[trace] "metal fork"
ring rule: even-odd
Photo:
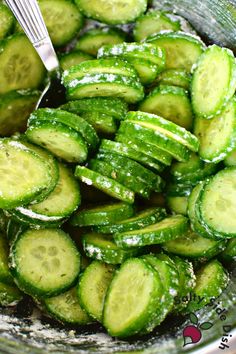
[[[49,81],[40,98],[37,105],[37,108],[48,107],[57,107],[65,102],[65,89],[61,82],[59,66],[59,62],[51,41],[38,4],[36,0],[4,0],[13,13],[23,29],[32,44],[40,57],[49,74]]]

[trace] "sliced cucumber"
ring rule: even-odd
[[[103,27],[105,28],[98,28],[89,30],[82,35],[78,40],[76,44],[76,49],[78,49],[84,52],[93,56],[96,56],[98,51],[102,46],[110,44],[110,45],[124,42],[126,38],[126,33],[119,29],[115,28]]]
[[[150,225],[154,224],[163,219],[166,215],[165,209],[157,207],[152,207],[154,208],[149,208],[142,211],[138,213],[134,216],[130,218],[126,219],[107,225],[98,226],[94,228],[97,232],[106,234],[111,233],[119,233],[136,230],[141,229]]]
[[[13,15],[6,5],[1,3],[0,6],[0,39],[2,39],[8,35],[12,30],[15,24],[15,19]]]
[[[181,215],[177,215],[175,216],[171,216],[166,218],[161,221],[149,226],[139,230],[129,231],[115,234],[114,239],[117,245],[122,248],[126,249],[148,245],[164,243],[164,242],[180,237],[183,233],[187,231],[188,219]]]
[[[25,89],[33,89],[38,87],[41,83],[44,77],[45,70],[41,60],[34,49],[32,45],[25,35],[21,34],[15,34],[14,36],[8,37],[0,42],[0,75],[1,79],[0,86],[0,94],[3,94],[12,90]],[[24,74],[27,72],[27,75]]]
[[[76,167],[75,176],[78,178],[83,182],[89,185],[92,185],[97,188],[109,195],[115,198],[132,204],[134,201],[134,192],[133,192],[119,183],[110,178],[108,178],[104,176],[85,167],[78,166]]]
[[[159,84],[164,85],[176,86],[181,87],[186,90],[189,90],[191,81],[191,75],[184,70],[182,69],[169,69],[160,73],[155,81]]]
[[[184,196],[168,196],[167,199],[167,204],[169,208],[172,212],[172,213],[179,214],[187,215],[188,197]]]
[[[62,46],[68,43],[78,32],[81,28],[83,24],[83,18],[81,14],[76,6],[73,1],[63,0],[39,0],[39,5],[51,39],[55,46]]]
[[[197,259],[203,261],[207,260],[214,257],[224,250],[226,246],[226,242],[224,240],[222,241],[211,240],[203,237],[197,234],[190,229],[186,234],[174,240],[168,241],[161,246],[169,253],[177,254],[177,255],[192,259]]]
[[[21,132],[25,131],[28,118],[31,112],[35,109],[37,101],[39,100],[40,95],[40,91],[24,90],[17,91],[12,91],[5,94],[1,95],[0,108],[0,136],[9,136],[17,132]]]
[[[48,297],[60,294],[70,288],[74,283],[78,277],[80,266],[80,255],[75,245],[68,235],[61,230],[57,229],[44,229],[40,230],[29,230],[23,233],[17,238],[12,246],[10,257],[11,270],[16,282],[23,291],[34,296],[43,296]]]
[[[183,69],[187,71],[187,72],[191,72],[191,69],[205,49],[205,44],[199,39],[201,38],[182,32],[163,32],[165,33],[155,34],[147,38],[147,42],[154,44],[159,47],[166,51],[166,69]]]
[[[4,211],[0,209],[0,232],[3,232],[1,233],[6,234],[7,227],[8,221],[9,221],[7,216],[5,215]]]
[[[10,272],[8,264],[9,250],[7,239],[2,235],[4,234],[0,234],[0,282],[4,282],[6,284],[11,284],[13,283],[13,279]]]
[[[231,262],[235,260],[236,258],[236,239],[234,238],[233,238],[229,240],[225,249],[220,256],[224,261]]]
[[[134,212],[134,209],[132,205],[124,203],[109,203],[111,204],[106,204],[95,206],[88,207],[84,209],[80,210],[72,217],[71,222],[72,226],[91,226],[112,224],[129,217],[133,216]]]
[[[9,209],[35,201],[40,200],[40,194],[50,190],[50,188],[54,182],[52,178],[51,172],[48,168],[48,164],[37,154],[35,154],[33,150],[29,149],[23,144],[18,141],[7,139],[0,139],[0,188],[1,192],[0,199],[0,208]]]
[[[118,124],[116,118],[113,117],[113,116],[102,113],[95,111],[87,111],[89,112],[84,112],[80,113],[81,117],[85,119],[89,124],[91,124],[96,131],[98,135],[105,136],[109,136],[115,134],[118,128]]]
[[[234,149],[229,153],[227,153],[227,155],[224,160],[224,164],[229,167],[232,166],[236,166],[236,149]]]
[[[191,193],[191,192],[194,187],[194,185],[190,183],[184,182],[186,183],[170,183],[167,185],[166,192],[168,197],[188,197]]]
[[[172,17],[165,13],[161,11],[155,10],[150,10],[145,14],[139,17],[136,21],[133,32],[135,40],[139,42],[140,42],[144,40],[149,36],[165,30],[174,31],[178,31],[181,29],[181,25],[179,21],[175,19],[172,19]]]
[[[99,261],[93,261],[86,269],[82,274],[78,286],[77,290],[80,301],[81,304],[88,314],[95,319],[100,322],[102,322],[102,317],[105,298],[108,288],[114,275],[115,267]]]
[[[19,235],[28,229],[28,226],[25,225],[21,223],[15,221],[13,217],[11,218],[9,218],[6,229],[6,234],[9,245],[11,245]]]
[[[91,323],[92,321],[85,311],[81,308],[79,300],[77,294],[76,288],[72,288],[66,292],[57,296],[44,299],[43,304],[50,315],[61,322],[76,325],[85,325]]]
[[[0,306],[15,306],[23,297],[23,295],[16,286],[7,284],[0,282]]]
[[[60,58],[60,66],[63,71],[68,70],[73,66],[77,65],[84,61],[91,60],[92,58],[93,57],[79,50],[73,50],[73,51],[63,54]]]
[[[99,142],[99,139],[93,127],[85,120],[79,116],[69,112],[63,110],[48,108],[44,108],[42,109],[37,109],[32,113],[28,122],[29,127],[35,122],[40,121],[45,121],[59,123],[64,124],[69,127],[73,129],[77,132],[81,134],[88,146],[91,150],[95,150]]]
[[[147,0],[132,0],[128,2],[125,0],[114,0],[108,2],[104,0],[95,0],[91,3],[84,0],[74,0],[78,6],[80,10],[85,16],[99,21],[105,23],[113,25],[127,23],[132,22],[139,16],[146,11],[147,5]]]
[[[202,299],[201,303],[192,301],[188,303],[187,310],[188,312],[196,311],[208,304],[211,298],[217,298],[223,291],[227,287],[229,280],[228,276],[225,269],[223,267],[220,262],[216,260],[213,260],[208,263],[200,268],[196,273],[196,285],[194,289],[194,294],[196,294],[198,299]]]
[[[123,143],[131,147],[131,148],[148,156],[160,163],[168,166],[169,165],[171,164],[172,158],[170,154],[163,150],[158,148],[153,145],[149,144],[145,141],[145,145],[144,145],[142,140],[132,136],[118,133],[116,136],[116,141]]]
[[[39,121],[31,123],[26,132],[27,137],[30,141],[47,149],[51,152],[56,156],[68,162],[76,162],[81,163],[85,161],[88,153],[86,144],[82,136],[77,132],[73,129],[61,123],[53,121],[50,122],[46,121]]]
[[[200,157],[204,160],[208,162],[213,162],[215,163],[224,160],[228,153],[233,150],[236,146],[236,100],[234,97],[227,105],[223,112],[217,116],[209,120],[202,118],[196,118],[194,126],[194,134],[198,137],[200,145],[199,152]]]
[[[134,256],[139,253],[139,249],[124,250],[120,248],[115,244],[111,235],[105,235],[94,233],[90,233],[83,235],[82,240],[83,248],[86,255],[91,258],[110,264],[118,264],[123,263],[126,259]]]
[[[196,115],[205,118],[212,118],[220,113],[230,99],[231,99],[235,92],[236,86],[236,65],[234,55],[229,49],[223,48],[214,45],[209,47],[201,57],[193,74],[192,85],[191,89],[192,95],[192,103],[194,111]]]
[[[160,116],[175,123],[188,130],[191,130],[192,125],[193,121],[193,116],[191,104],[186,90],[180,87],[164,85],[161,85],[153,89],[140,105],[139,108],[142,111],[155,114]]]

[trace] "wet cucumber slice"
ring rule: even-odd
[[[62,294],[58,295],[54,297],[46,298],[43,300],[43,304],[50,315],[61,322],[64,323],[76,325],[86,325],[92,322],[92,320],[82,308],[79,301],[77,294],[76,288],[75,287]]]
[[[24,132],[26,128],[28,118],[30,114],[35,108],[40,96],[40,92],[33,90],[20,90],[18,91],[12,91],[5,94],[1,95],[0,108],[0,136],[4,137],[9,136],[17,132]]]
[[[59,164],[59,179],[57,184],[54,190],[50,193],[46,199],[39,203],[31,205],[27,207],[19,207],[15,209],[10,211],[10,214],[16,218],[20,222],[24,224],[29,225],[33,228],[44,227],[56,227],[61,225],[65,220],[68,217],[77,209],[80,204],[81,199],[79,185],[77,181],[74,177],[72,173],[68,168],[61,164]]]
[[[77,293],[79,297],[82,306],[90,316],[100,322],[102,322],[102,317],[105,298],[108,288],[114,275],[115,267],[99,261],[93,261],[86,269],[82,274],[77,288]]]
[[[129,169],[124,169],[120,168],[117,164],[114,167],[110,162],[110,158],[108,154],[108,159],[104,159],[104,155],[99,154],[99,159],[93,159],[89,161],[89,166],[92,170],[102,174],[102,175],[112,179],[123,185],[134,192],[144,198],[149,198],[151,190],[151,187],[141,180],[137,180],[137,176],[129,172]]]
[[[147,42],[155,45],[165,50],[166,54],[166,69],[183,69],[190,74],[192,66],[196,63],[198,59],[205,50],[205,46],[199,37],[189,34],[182,32],[165,32],[151,35],[147,38]]]
[[[91,124],[96,131],[98,135],[105,136],[109,136],[115,134],[118,128],[118,124],[116,118],[113,117],[113,116],[102,113],[96,111],[92,112],[93,111],[87,111],[89,112],[84,112],[80,113],[81,117],[85,119],[89,124]]]
[[[132,205],[124,203],[109,203],[111,204],[106,204],[95,206],[88,207],[84,209],[78,211],[72,218],[70,222],[73,226],[88,226],[105,225],[115,223],[119,221],[127,218],[133,216],[134,212],[134,209]]]
[[[55,46],[62,46],[68,43],[78,33],[81,28],[83,24],[83,17],[79,11],[77,7],[72,1],[62,0],[39,0],[39,5],[51,39]]]
[[[225,109],[217,116],[211,119],[207,119],[196,117],[194,125],[194,134],[198,137],[200,145],[199,150],[199,154],[202,159],[207,162],[217,163],[218,162],[224,160],[228,153],[232,151],[236,146],[236,119],[235,121],[236,113],[236,99],[234,98],[229,101]]]
[[[79,50],[73,50],[73,51],[63,54],[60,58],[60,66],[63,71],[68,70],[69,70],[72,66],[77,65],[84,61],[91,60],[92,58],[93,57]]]
[[[88,146],[91,150],[95,150],[99,142],[99,139],[93,127],[85,120],[78,115],[62,110],[49,108],[44,108],[42,109],[38,109],[33,112],[30,116],[28,123],[29,126],[35,122],[39,121],[43,121],[54,122],[64,124],[69,127],[73,129],[77,132],[81,134]]]
[[[222,48],[212,44],[201,57],[194,72],[191,86],[192,102],[194,112],[197,116],[205,118],[212,118],[223,110],[228,101],[233,97],[236,87],[236,65],[233,52],[226,48]]]
[[[20,223],[15,220],[14,221],[14,217],[10,217],[12,218],[9,218],[6,229],[6,234],[9,245],[11,245],[19,235],[28,229],[28,226],[24,225],[22,224],[24,223]]]
[[[123,134],[120,133],[116,134],[115,141],[123,143],[129,146],[135,150],[144,154],[152,158],[158,162],[167,166],[171,164],[172,160],[172,156],[168,153],[163,150],[158,148],[153,145],[149,144],[145,141],[145,145],[144,145],[142,140],[135,137]]]
[[[2,39],[8,35],[12,30],[15,24],[15,19],[13,15],[6,5],[1,3],[0,6],[0,39]]]
[[[165,209],[157,207],[156,208],[152,207],[154,208],[149,208],[142,211],[138,213],[134,216],[130,218],[122,220],[118,222],[110,224],[111,225],[98,226],[94,228],[97,232],[106,234],[111,233],[120,233],[122,232],[131,231],[144,228],[157,222],[163,219],[166,215]]]
[[[119,183],[110,178],[108,178],[99,173],[93,171],[85,167],[77,166],[75,172],[75,176],[81,180],[83,182],[89,185],[92,185],[97,188],[109,195],[115,198],[131,204],[134,202],[134,192],[133,192]]]
[[[69,127],[64,124],[52,121],[51,122],[45,121],[39,121],[31,123],[26,132],[26,136],[31,142],[41,146],[47,149],[56,156],[68,162],[76,162],[81,163],[85,161],[87,157],[88,152],[86,143],[81,135],[73,129]]]
[[[236,149],[233,149],[230,153],[229,152],[224,160],[224,164],[229,167],[232,166],[236,166]]]
[[[163,286],[159,275],[153,267],[144,259],[133,258],[126,261],[116,273],[109,287],[105,302],[103,317],[103,324],[110,335],[118,337],[127,337],[138,333],[149,325],[153,321],[157,321],[157,314],[162,306],[161,302],[163,297]]]
[[[169,241],[163,244],[162,246],[167,253],[171,253],[191,259],[206,260],[214,257],[218,254],[223,251],[226,246],[225,240],[220,241],[212,240],[203,237],[197,234],[191,230],[188,230],[188,232],[182,236],[174,240]]]
[[[136,20],[135,25],[133,30],[134,40],[140,42],[144,40],[149,36],[165,30],[173,31],[177,31],[181,29],[181,24],[179,23],[181,22],[176,19],[174,19],[166,13],[161,11],[155,10],[151,10],[146,13],[147,14],[142,15]]]
[[[180,214],[187,215],[188,197],[184,196],[167,196],[167,204],[172,213],[176,214]]]
[[[9,269],[8,262],[9,253],[9,249],[8,245],[7,240],[3,235],[4,234],[0,234],[0,282],[2,282],[6,284],[10,284],[10,285],[14,283]]]
[[[188,197],[191,193],[191,192],[195,185],[190,183],[185,182],[181,183],[170,183],[167,185],[166,192],[168,197]]]
[[[61,230],[57,229],[30,230],[23,233],[17,238],[12,246],[12,251],[10,255],[11,272],[20,289],[27,293],[36,297],[40,296],[49,297],[57,295],[64,292],[72,286],[78,277],[80,266],[80,255],[75,245],[69,236]]]
[[[137,123],[144,127],[151,129],[149,130],[154,130],[157,135],[159,131],[169,138],[178,142],[193,152],[197,152],[199,148],[199,142],[196,136],[191,133],[182,127],[174,123],[159,116],[152,114],[138,111],[134,112],[134,111],[128,113],[126,117],[126,121],[132,121]]]
[[[161,131],[155,130],[155,126],[151,126],[140,123],[140,121],[136,120],[128,120],[121,122],[121,124],[118,133],[127,136],[136,137],[134,138],[139,140],[147,142],[149,145],[153,145],[154,147],[164,151],[179,161],[188,161],[190,153],[188,149],[183,145],[171,137],[172,136],[167,135]]]
[[[76,44],[76,49],[78,49],[84,52],[93,56],[96,56],[98,51],[102,46],[110,44],[110,45],[124,42],[126,38],[126,33],[119,29],[113,28],[106,27],[102,28],[92,29],[86,32],[80,37],[79,38]]]
[[[187,91],[181,87],[164,85],[161,85],[153,89],[146,98],[142,102],[139,107],[139,110],[146,112],[155,114],[160,116],[188,130],[191,130],[193,122],[193,116],[191,104]]]
[[[34,49],[32,45],[24,34],[15,34],[14,36],[8,37],[0,42],[0,75],[1,79],[0,86],[0,95],[13,90],[24,89],[33,89],[38,87],[41,83],[44,77],[45,71],[44,67],[38,55]],[[24,74],[27,72],[27,75]]]
[[[124,250],[120,248],[115,244],[111,235],[105,235],[94,233],[89,233],[82,236],[82,242],[84,251],[87,256],[94,259],[110,264],[120,264],[124,262],[128,258],[133,257],[139,253],[139,249]]]
[[[179,237],[185,232],[187,231],[188,223],[188,219],[181,215],[177,215],[175,216],[171,216],[164,219],[163,220],[139,230],[130,231],[118,233],[114,234],[114,239],[117,245],[122,248],[127,249],[135,247],[138,247],[155,244],[160,244]]]
[[[147,0],[132,0],[128,2],[125,0],[115,0],[108,2],[104,0],[95,0],[91,3],[84,0],[74,0],[80,10],[85,16],[99,21],[105,23],[112,25],[121,24],[132,22],[139,16],[146,11],[147,5]]]
[[[108,154],[110,150],[113,153],[117,153],[123,156],[125,156],[131,159],[140,163],[141,164],[158,172],[160,172],[164,169],[164,165],[160,164],[161,163],[158,164],[155,160],[148,156],[125,144],[124,143],[114,142],[110,140],[103,139],[101,142],[99,149],[99,152],[103,153],[103,152]]]
[[[23,298],[23,294],[20,291],[15,285],[11,285],[0,282],[0,306],[15,306]]]
[[[228,274],[219,261],[213,260],[208,263],[202,266],[196,273],[196,285],[193,291],[197,295],[197,299],[202,299],[201,303],[192,301],[188,304],[186,311],[191,312],[196,311],[208,304],[212,298],[217,298],[223,291],[227,286],[229,282]]]
[[[191,75],[184,70],[182,69],[169,69],[160,73],[156,79],[155,82],[161,85],[167,85],[181,87],[186,90],[189,90],[191,81]]]
[[[4,209],[9,209],[42,199],[40,198],[41,192],[44,196],[45,190],[47,194],[55,180],[52,177],[51,172],[48,168],[48,164],[36,153],[20,142],[9,139],[0,139],[0,188],[1,192],[0,201],[0,207]]]
[[[222,259],[227,262],[227,261],[231,262],[235,260],[236,258],[236,239],[234,238],[233,238],[229,240],[225,249],[220,256],[221,258]]]

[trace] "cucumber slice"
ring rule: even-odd
[[[155,131],[156,135],[159,132],[181,144],[185,146],[193,152],[197,152],[199,147],[199,142],[197,138],[192,134],[182,127],[176,124],[156,115],[138,111],[134,112],[129,112],[126,117],[126,119],[132,121],[136,122],[142,126],[143,126]]]
[[[40,200],[40,194],[50,190],[53,180],[47,163],[37,154],[35,154],[33,150],[29,149],[23,144],[18,141],[7,139],[1,139],[0,142],[0,169],[1,173],[0,177],[0,188],[1,192],[0,199],[0,208],[9,209],[35,201]]]
[[[224,164],[229,167],[232,166],[236,166],[236,149],[234,149],[229,153],[228,153],[224,160]]]
[[[80,64],[82,62],[93,59],[91,58],[93,57],[79,50],[74,50],[71,52],[63,54],[60,58],[60,66],[63,71],[68,70],[73,66]]]
[[[76,5],[72,1],[64,0],[39,0],[39,5],[45,22],[54,46],[62,46],[68,43],[72,39],[73,39],[82,27],[83,25],[83,18]]]
[[[155,114],[175,123],[184,128],[190,131],[193,123],[193,116],[191,104],[186,90],[180,87],[164,85],[161,85],[153,89],[140,105],[139,108],[142,111]]]
[[[163,219],[166,215],[165,209],[157,207],[152,207],[154,208],[149,208],[141,211],[134,216],[130,218],[126,219],[107,225],[98,226],[94,228],[96,232],[101,233],[107,234],[110,233],[119,233],[136,230],[141,229],[150,225],[154,224]]]
[[[136,21],[133,31],[133,33],[135,41],[136,41],[140,42],[144,40],[149,36],[165,30],[174,31],[178,31],[182,28],[181,27],[180,21],[174,19],[166,13],[156,10],[150,10],[145,14],[139,17]]]
[[[95,112],[108,115],[113,117],[119,120],[123,120],[128,112],[128,106],[126,102],[119,98],[114,98],[116,97],[110,98],[99,97],[95,98],[87,98],[69,102],[60,107],[64,110],[77,114],[85,113],[90,112]]]
[[[131,204],[134,202],[134,193],[129,189],[125,187],[119,183],[110,178],[108,178],[104,176],[85,167],[77,166],[75,172],[75,176],[81,180],[83,182],[89,185],[92,185],[97,188],[109,195],[115,198]]]
[[[116,140],[117,141],[129,146],[135,150],[144,154],[150,157],[158,162],[167,166],[171,164],[172,160],[172,159],[171,155],[163,150],[158,148],[153,145],[149,144],[145,141],[145,145],[144,147],[143,141],[135,137],[122,134],[118,133],[115,138]]]
[[[105,28],[100,28],[92,29],[84,33],[78,40],[76,44],[76,49],[78,49],[93,56],[96,56],[98,51],[102,46],[110,44],[110,45],[124,42],[126,38],[126,33],[119,29],[115,28],[103,27]]]
[[[156,126],[150,126],[144,123],[145,125],[136,120],[136,121],[127,120],[123,122],[122,121],[119,130],[119,134],[133,137],[133,136],[141,141],[144,141],[153,146],[159,149],[164,150],[165,153],[167,153],[179,161],[187,161],[189,158],[189,150],[183,145],[170,137],[161,131],[152,129]]]
[[[199,210],[200,214],[201,222],[205,229],[212,233],[216,236],[225,238],[229,238],[236,237],[236,221],[234,216],[236,207],[235,184],[236,172],[236,168],[232,167],[231,168],[227,168],[219,172],[213,177],[205,184],[203,189],[200,193],[199,200]]]
[[[125,0],[113,0],[112,2],[108,2],[104,0],[94,0],[92,4],[84,0],[75,0],[75,2],[79,8],[82,13],[87,17],[97,20],[101,22],[113,25],[118,24],[122,24],[132,22],[139,16],[146,11],[147,5],[147,0],[132,0],[128,2]]]
[[[126,249],[143,246],[163,243],[170,240],[180,237],[183,233],[187,231],[188,221],[184,216],[180,215],[172,216],[166,218],[161,221],[154,224],[146,227],[140,230],[129,231],[115,234],[114,239],[117,245],[122,248]]]
[[[133,258],[125,262],[117,272],[111,283],[106,297],[103,316],[103,323],[109,334],[118,337],[127,337],[138,333],[157,318],[157,314],[162,306],[161,302],[163,297],[163,287],[159,275],[149,263],[143,259]]]
[[[93,111],[90,111],[86,112],[80,113],[81,117],[85,119],[89,124],[91,124],[98,134],[99,135],[105,136],[109,136],[115,134],[118,128],[118,125],[116,119],[112,116],[102,113],[96,111],[92,112]]]
[[[77,132],[81,134],[88,146],[91,150],[95,150],[99,142],[99,139],[93,127],[85,120],[79,116],[69,112],[62,110],[56,109],[44,108],[42,109],[37,109],[32,113],[28,122],[29,127],[35,122],[40,121],[44,121],[59,123],[64,124],[69,127],[73,129]]]
[[[0,107],[0,136],[4,137],[9,136],[17,132],[24,132],[26,128],[28,118],[31,112],[35,109],[37,101],[38,101],[40,96],[40,92],[36,91],[28,90],[22,90],[16,91],[9,92],[1,96]]]
[[[211,240],[203,237],[197,234],[191,230],[188,230],[188,232],[182,236],[174,240],[169,241],[163,244],[162,246],[167,253],[172,253],[181,256],[192,259],[197,259],[200,261],[205,261],[209,259],[214,257],[224,250],[226,244],[225,240],[221,241]]]
[[[15,19],[13,15],[6,5],[4,4],[0,4],[0,39],[2,39],[8,35],[12,30],[15,24]]]
[[[4,282],[6,284],[10,284],[10,286],[13,282],[13,279],[10,272],[8,264],[9,250],[7,239],[2,235],[4,234],[0,234],[0,282]]]
[[[189,90],[191,81],[191,75],[184,70],[182,69],[170,69],[164,71],[159,74],[155,82],[161,85],[165,85],[176,86],[181,87],[186,90]]]
[[[235,260],[236,258],[236,239],[234,238],[229,240],[225,249],[220,256],[223,260],[227,262],[231,262]]]
[[[147,42],[154,44],[159,47],[166,51],[166,69],[184,69],[187,73],[191,72],[191,69],[205,49],[204,43],[196,36],[182,32],[163,32],[165,33],[154,34],[147,38]]]
[[[59,164],[59,179],[57,184],[55,188],[47,198],[40,203],[34,204],[30,206],[26,207],[19,207],[15,209],[10,211],[10,214],[21,222],[31,226],[32,228],[41,226],[46,227],[56,227],[62,224],[66,220],[64,219],[68,217],[77,209],[80,204],[80,193],[79,186],[73,175],[70,170],[61,164]]]
[[[148,169],[137,162],[119,154],[114,152],[109,151],[104,149],[104,154],[102,151],[97,154],[97,158],[103,160],[113,166],[118,172],[122,169],[124,173],[126,172],[128,176],[132,176],[138,181],[145,185],[156,192],[160,192],[163,186],[163,181],[161,177]]]
[[[172,213],[179,214],[187,215],[188,197],[184,196],[168,196],[167,199],[167,204]]]
[[[234,97],[227,105],[223,112],[219,115],[209,120],[202,118],[196,118],[195,123],[194,130],[194,134],[198,137],[200,145],[199,152],[200,157],[205,161],[215,163],[223,160],[228,154],[231,151],[236,147],[236,100]]]
[[[16,286],[7,284],[0,282],[0,306],[15,306],[23,298],[23,294],[20,292]]]
[[[124,250],[120,248],[115,244],[111,235],[103,235],[95,233],[89,233],[82,236],[82,242],[84,251],[87,256],[94,259],[110,264],[118,264],[123,263],[126,259],[134,256],[139,253],[139,249]]]
[[[141,83],[146,86],[152,84],[158,74],[163,68],[162,68],[155,64],[151,61],[144,58],[139,58],[133,57],[135,58],[128,58],[130,59],[123,58],[126,60],[132,65],[133,65],[137,72],[139,76]]]
[[[93,261],[86,269],[83,273],[80,279],[77,290],[78,295],[82,306],[90,316],[100,322],[102,322],[102,317],[105,298],[108,288],[114,275],[115,267],[99,261]]]
[[[101,205],[88,207],[84,209],[78,211],[72,218],[70,222],[73,226],[77,226],[104,225],[111,224],[129,217],[133,216],[134,212],[133,206],[125,203],[112,203],[108,204]]]
[[[28,229],[28,227],[27,226],[22,224],[23,223],[19,223],[14,220],[13,221],[13,217],[9,219],[7,224],[6,233],[7,239],[9,244],[11,245],[19,235]]]
[[[104,155],[99,155],[99,159],[93,159],[89,161],[89,167],[94,171],[114,180],[128,188],[139,195],[144,198],[149,198],[151,190],[151,187],[142,181],[137,179],[137,175],[130,174],[129,169],[122,169],[118,166],[117,161],[114,167],[110,162],[110,158],[108,154],[104,161]]]
[[[138,162],[143,165],[156,171],[159,172],[163,171],[164,167],[164,165],[159,164],[153,159],[147,155],[143,154],[143,153],[138,151],[123,143],[115,142],[114,142],[110,140],[103,139],[99,148],[100,153],[106,153],[108,154],[110,150],[113,153],[117,153],[123,156],[125,156],[133,160]]]
[[[197,299],[203,299],[199,304],[199,301],[194,302],[194,301],[189,302],[187,307],[187,311],[190,312],[196,311],[208,304],[211,298],[217,298],[223,291],[227,286],[229,282],[229,279],[226,271],[223,267],[220,262],[216,260],[213,260],[208,263],[200,268],[196,273],[196,285],[193,293],[197,295]]]
[[[61,230],[57,229],[44,229],[40,230],[29,230],[21,234],[16,240],[12,246],[10,257],[11,271],[20,289],[27,293],[36,297],[41,296],[48,297],[60,294],[70,288],[74,283],[78,277],[80,266],[80,255],[75,245],[68,235]]]
[[[62,294],[58,295],[54,297],[47,298],[43,300],[43,304],[50,315],[54,318],[58,320],[63,323],[77,325],[85,325],[91,323],[92,321],[85,311],[81,308],[80,303],[78,299],[76,288],[73,288],[68,291]]]
[[[86,144],[82,136],[77,132],[73,129],[61,123],[53,121],[50,122],[46,121],[38,121],[31,124],[28,128],[26,132],[26,136],[30,141],[43,147],[47,149],[51,152],[56,156],[68,162],[76,162],[80,163],[84,162],[87,158],[88,153]]]
[[[36,88],[41,84],[44,77],[45,71],[44,67],[39,57],[30,42],[24,34],[15,34],[14,36],[8,37],[0,42],[0,75],[1,79],[0,84],[0,94],[3,94],[12,90],[25,89],[32,89]],[[27,72],[27,75],[24,74]]]
[[[186,183],[170,183],[167,185],[166,192],[168,197],[188,197],[191,193],[191,192],[194,187],[194,185],[190,183],[184,182]]]
[[[209,47],[201,57],[193,74],[191,91],[192,95],[192,103],[194,111],[196,115],[205,118],[212,118],[220,113],[231,98],[234,95],[236,87],[236,66],[233,52],[226,48],[222,48],[215,45]]]
[[[86,75],[80,79],[75,79],[70,82],[67,86],[67,93],[68,99],[74,100],[76,99],[98,97],[113,97],[115,91],[115,96],[122,98],[128,103],[135,103],[140,101],[143,99],[144,95],[143,87],[138,78],[139,77],[133,78],[127,76],[112,74],[108,74],[100,74]]]
[[[1,233],[6,234],[6,231],[8,222],[8,218],[5,214],[3,210],[0,209],[0,232],[3,232]]]

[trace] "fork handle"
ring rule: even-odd
[[[5,1],[17,19],[24,31],[36,50],[40,57],[47,70],[51,72],[59,69],[59,63],[51,41],[38,4],[36,0],[5,0]]]

